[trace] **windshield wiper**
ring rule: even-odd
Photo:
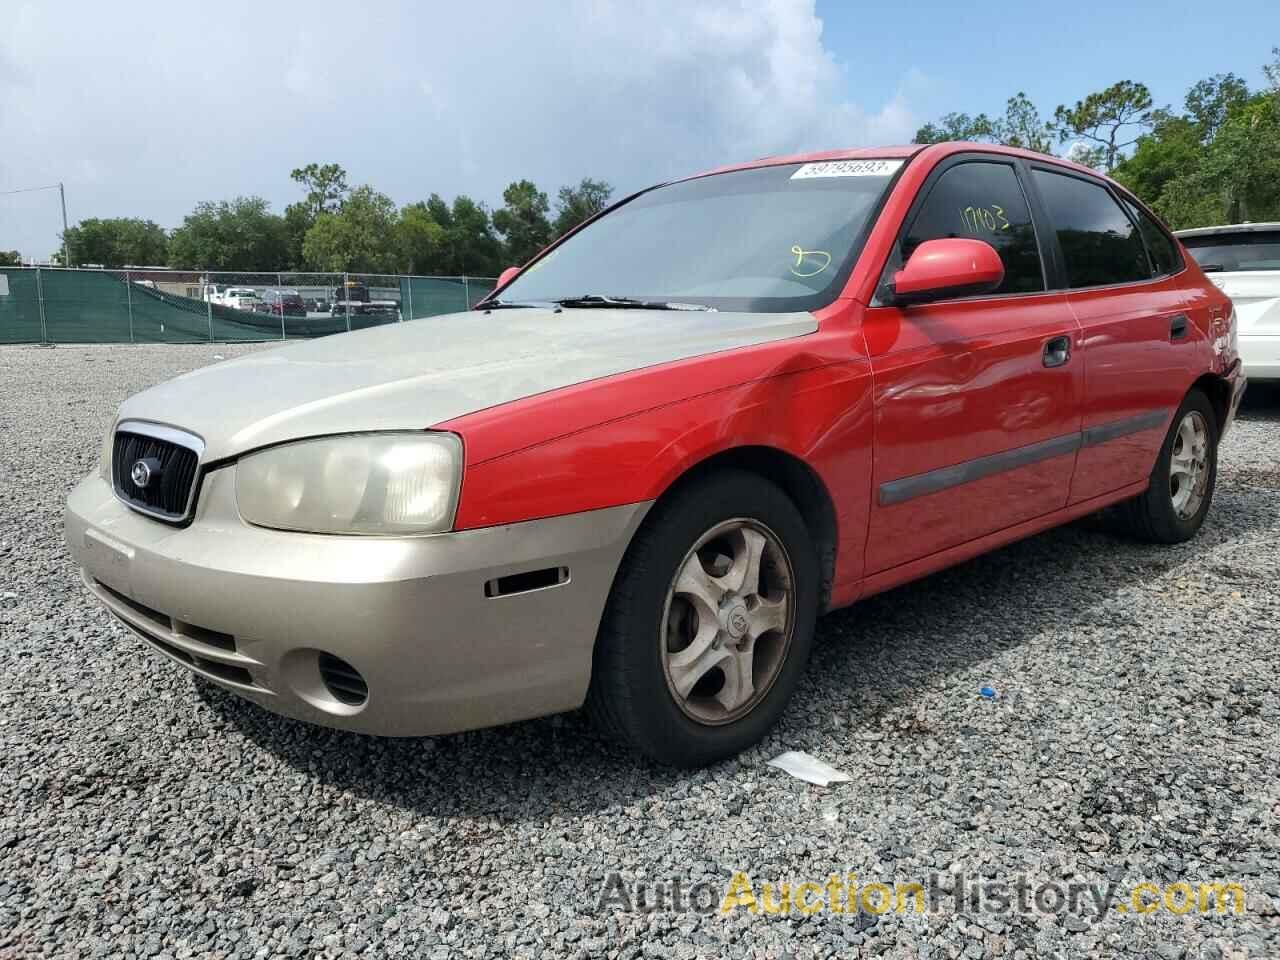
[[[620,297],[614,297],[591,294],[585,294],[580,296],[560,299],[553,302],[563,307],[576,308],[601,308],[715,312],[715,308],[701,304],[670,301],[657,301]]]
[[[489,299],[481,302],[477,304],[476,309],[488,310],[493,309],[522,308],[535,308],[544,307],[548,304],[542,303],[507,301],[496,299]]]

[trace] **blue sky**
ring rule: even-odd
[[[1124,78],[1147,82],[1158,101],[1178,107],[1190,82],[1230,70],[1258,85],[1272,45],[1280,43],[1280,0],[1236,0],[1228,6],[1123,0],[1102,4],[886,2],[805,0],[492,0],[464,6],[439,0],[364,0],[356,14],[347,0],[220,0],[216,17],[202,0],[133,0],[124,6],[91,0],[5,0],[0,62],[0,191],[65,181],[70,218],[140,216],[174,228],[197,202],[260,194],[278,211],[301,196],[288,171],[311,162],[342,163],[353,184],[370,183],[400,204],[463,192],[496,207],[506,184],[526,176],[550,193],[587,175],[608,180],[621,192],[725,163],[796,150],[907,142],[920,124],[949,111],[1000,113],[1008,96],[1025,89],[1047,118],[1055,107]],[[0,197],[0,247],[44,260],[57,246],[60,221],[55,193]],[[335,42],[347,61],[335,67]]]
[[[1023,89],[1047,117],[1059,103],[1071,103],[1120,79],[1146,82],[1157,104],[1181,108],[1186,89],[1197,80],[1217,73],[1234,72],[1254,86],[1263,85],[1262,65],[1271,61],[1271,48],[1280,44],[1280,0],[1233,0],[1229,4],[1148,0],[1113,0],[1109,2],[940,2],[936,0],[873,4],[819,1],[815,10],[824,23],[823,40],[845,67],[845,95],[878,103],[894,95],[909,68],[921,71],[921,81],[910,84],[912,108],[928,118],[952,111],[1002,113],[1006,99]]]

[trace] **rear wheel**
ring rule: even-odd
[[[1152,542],[1170,544],[1188,541],[1198,532],[1210,508],[1216,483],[1217,450],[1219,431],[1216,415],[1208,398],[1200,389],[1194,389],[1187,396],[1175,415],[1156,462],[1147,492],[1120,506],[1120,515],[1129,531],[1139,538]]]
[[[729,470],[701,479],[658,506],[637,534],[616,579],[597,642],[587,707],[599,727],[652,759],[679,766],[698,766],[731,756],[760,739],[781,714],[807,662],[817,610],[818,568],[814,547],[799,511],[780,489],[755,474]]]

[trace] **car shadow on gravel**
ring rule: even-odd
[[[1231,474],[1225,473],[1218,492],[1232,516],[1214,515],[1194,543],[1168,549],[1138,544],[1104,531],[1098,521],[1089,519],[1035,536],[826,616],[820,620],[811,666],[780,726],[760,745],[735,759],[701,771],[677,771],[647,763],[599,736],[580,712],[438,738],[384,739],[337,731],[279,717],[197,678],[194,683],[215,724],[224,723],[295,769],[328,786],[435,817],[482,818],[531,823],[644,803],[649,796],[680,797],[706,783],[720,783],[786,749],[805,749],[831,736],[831,715],[838,711],[848,737],[880,724],[884,713],[903,712],[930,687],[1046,632],[1096,622],[1099,610],[1125,592],[1154,582],[1174,568],[1244,544],[1260,530],[1275,530],[1276,520],[1256,498],[1235,494]],[[1242,416],[1247,419],[1280,419],[1280,405],[1255,399]]]

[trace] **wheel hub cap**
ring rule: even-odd
[[[747,633],[749,622],[746,604],[741,602],[736,602],[726,609],[723,619],[723,628],[731,640],[738,641]]]

